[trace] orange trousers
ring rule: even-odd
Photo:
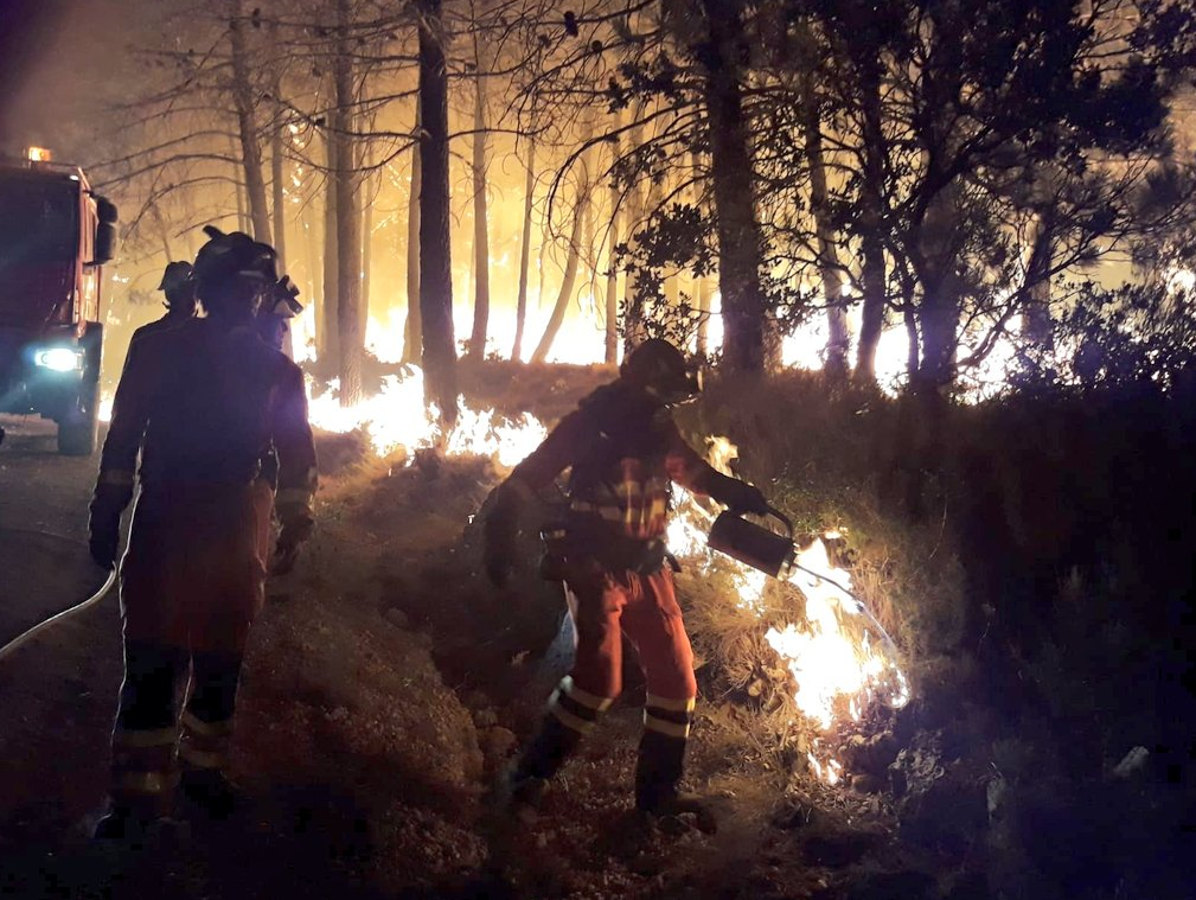
[[[128,549],[121,565],[121,601],[126,641],[203,652],[243,654],[251,624],[263,606],[270,517],[274,498],[267,484],[260,482],[243,486],[179,485],[146,485],[138,499],[131,524]]]
[[[682,703],[693,700],[697,693],[692,650],[676,598],[672,572],[666,567],[648,576],[629,571],[614,572],[593,561],[577,563],[565,578],[577,634],[575,663],[571,675],[572,683],[587,695],[611,701],[622,689],[622,633],[626,635],[637,650],[646,679],[649,698]]]
[[[150,815],[168,814],[176,781],[175,752],[189,770],[218,770],[225,766],[242,660],[251,624],[264,603],[265,560],[268,552],[273,493],[266,481],[245,486],[147,485],[138,499],[130,531],[129,548],[121,564],[121,601],[124,626],[125,676],[112,743],[112,800]],[[175,698],[190,679],[191,690],[180,720]]]

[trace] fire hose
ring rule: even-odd
[[[99,589],[84,600],[43,620],[0,647],[0,663],[22,646],[44,631],[65,620],[93,606],[106,596],[116,582],[117,572],[114,568]],[[77,543],[74,539],[52,533],[27,529],[6,528],[3,531],[22,533]]]

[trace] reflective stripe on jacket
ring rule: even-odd
[[[511,481],[536,489],[544,488],[561,472],[570,467],[570,512],[575,516],[603,524],[612,536],[648,541],[663,536],[668,521],[670,480],[697,494],[706,494],[717,473],[684,440],[668,412],[642,392],[618,381],[595,391],[557,425],[541,445],[514,470]]]

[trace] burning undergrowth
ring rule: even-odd
[[[743,726],[766,737],[770,755],[833,786],[851,775],[839,749],[849,737],[886,732],[894,710],[907,704],[911,689],[895,643],[870,607],[892,611],[879,580],[865,576],[857,586],[851,580],[859,559],[842,530],[828,530],[841,522],[823,519],[801,539],[795,576],[785,584],[706,548],[706,536],[719,509],[678,489],[669,543],[686,570],[679,580],[707,696],[737,705]],[[418,465],[425,480],[438,478],[439,458],[487,457],[501,470],[519,461],[545,437],[547,427],[530,413],[505,418],[462,397],[459,423],[451,432],[442,430],[435,411],[424,409],[421,375],[415,368],[402,377],[388,376],[379,395],[349,410],[336,404],[335,386],[324,392],[313,391],[313,422],[332,432],[359,432],[367,436],[372,453],[393,473],[393,464]],[[470,597],[479,621],[488,620],[484,612],[491,605],[470,569],[469,539],[464,553],[450,560],[426,559],[432,579],[443,585],[453,581]],[[727,471],[737,451],[727,439],[713,436],[708,443],[712,463]],[[444,630],[448,644],[454,634],[468,643],[476,638],[466,624]],[[556,392],[570,393],[567,379],[560,379]],[[529,545],[527,570],[533,569],[535,547]],[[803,508],[802,516],[809,524],[818,517]],[[498,472],[476,473],[497,482]],[[524,584],[524,592],[544,592]]]

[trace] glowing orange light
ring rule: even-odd
[[[27,149],[27,159],[31,162],[48,162],[52,161],[52,154],[49,149],[41,147],[32,146]]]

